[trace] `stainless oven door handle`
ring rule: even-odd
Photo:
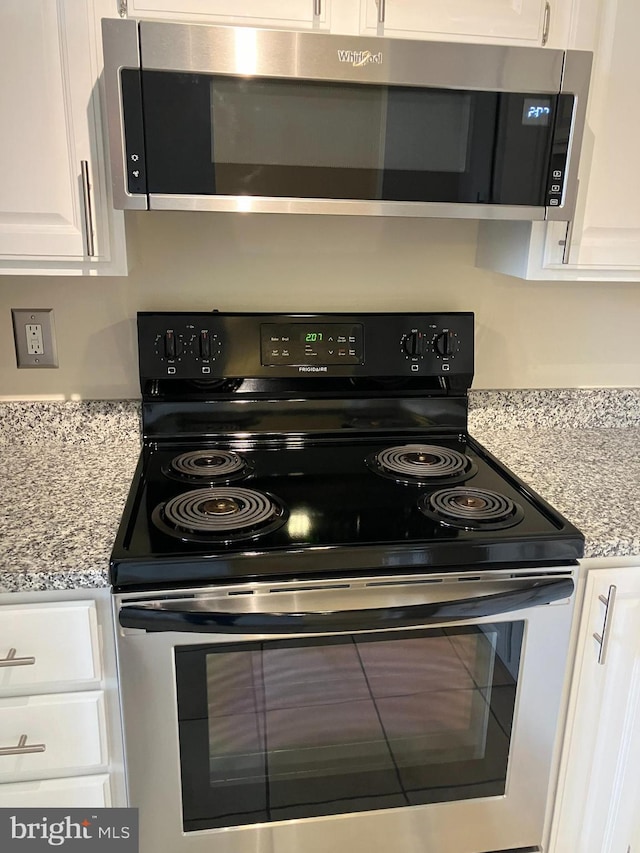
[[[173,601],[165,605],[161,602],[145,605],[124,605],[119,612],[119,622],[122,627],[151,631],[238,634],[258,633],[263,634],[291,634],[371,631],[428,625],[464,620],[471,620],[547,604],[570,597],[575,589],[571,577],[551,580],[536,580],[525,586],[509,591],[454,600],[385,607],[317,612],[218,612],[199,609],[197,603],[189,608],[189,600],[182,606]]]

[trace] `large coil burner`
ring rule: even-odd
[[[219,483],[227,483],[247,477],[252,472],[245,458],[232,451],[220,449],[201,449],[183,453],[173,458],[168,465],[163,468],[163,473],[172,479],[203,485],[208,482],[213,485]]]
[[[436,491],[421,498],[418,505],[421,511],[428,517],[445,526],[468,530],[495,530],[504,529],[518,524],[524,517],[523,509],[512,500],[496,492],[484,489],[468,487],[455,487]]]
[[[463,482],[477,472],[477,466],[470,457],[458,451],[436,445],[424,444],[407,444],[386,448],[367,458],[367,464],[375,473],[402,483],[414,485]]]
[[[262,536],[282,526],[288,518],[288,513],[284,505],[275,497],[267,493],[239,487],[215,487],[185,492],[156,507],[152,515],[153,522],[163,532],[186,541],[228,543]]]

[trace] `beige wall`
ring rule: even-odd
[[[144,213],[127,215],[127,232],[133,263],[129,278],[0,277],[0,397],[129,398],[138,396],[134,317],[137,310],[200,310],[385,311],[472,310],[476,313],[477,335],[475,388],[522,388],[610,386],[640,386],[640,283],[623,284],[526,282],[474,268],[476,223],[468,222],[336,217],[186,213]],[[10,307],[55,308],[60,367],[56,370],[16,370]]]

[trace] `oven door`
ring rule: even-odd
[[[573,199],[565,184],[570,143],[579,151],[583,104],[590,63],[585,55],[558,51],[372,39],[227,27],[105,20],[105,71],[110,124],[116,123],[111,151],[114,175],[120,175],[127,191],[114,194],[118,207],[276,212],[543,219],[548,211],[569,220]],[[575,71],[570,89],[563,90],[565,66]],[[125,33],[134,28],[129,56]]]
[[[203,853],[214,845],[217,852],[325,853],[330,850],[358,853],[468,853],[541,849],[572,609],[573,580],[567,576],[467,578],[375,578],[346,581],[246,585],[173,594],[169,597],[117,596],[118,640],[130,803],[140,808],[141,853]]]

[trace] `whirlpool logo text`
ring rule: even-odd
[[[338,62],[351,64],[354,67],[361,67],[370,64],[376,64],[381,65],[383,61],[382,52],[374,53],[370,51],[338,50]]]

